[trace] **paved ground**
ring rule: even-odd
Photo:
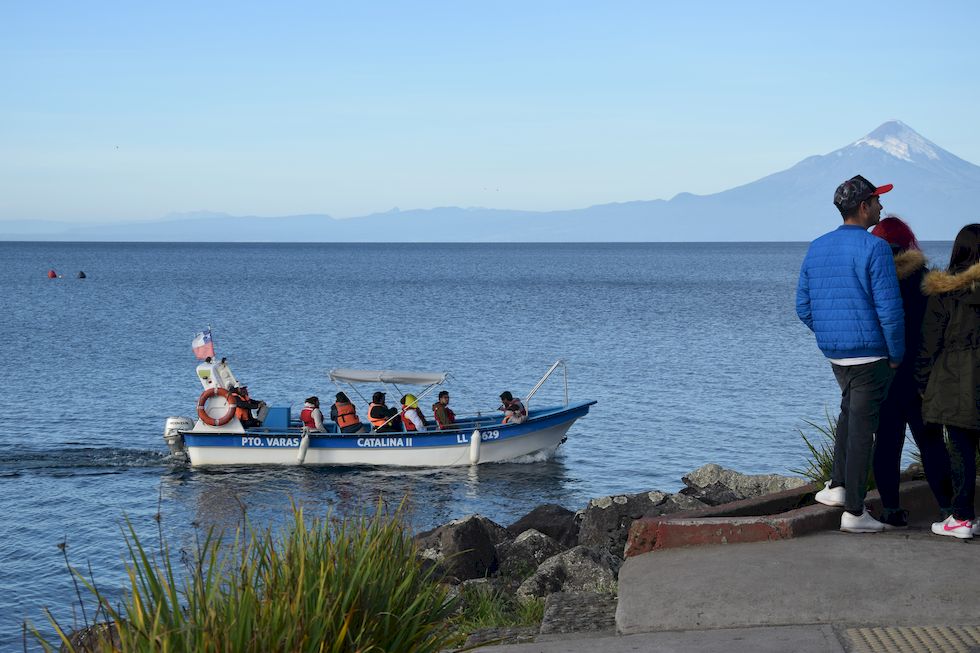
[[[784,541],[697,547],[659,551],[629,558],[620,572],[617,634],[609,633],[599,637],[542,636],[534,643],[480,649],[505,653],[660,651],[672,653],[765,651],[848,652],[956,651],[980,653],[980,593],[976,589],[976,574],[980,566],[980,541],[963,541],[931,535],[926,524],[918,524],[910,529],[870,535],[854,535],[832,531]]]

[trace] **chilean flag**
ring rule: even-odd
[[[211,332],[210,327],[208,330],[198,333],[194,338],[192,342],[192,348],[197,359],[202,359],[215,356]]]

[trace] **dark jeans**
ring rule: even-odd
[[[867,480],[874,442],[874,434],[878,428],[880,407],[886,396],[894,373],[886,359],[871,363],[848,366],[831,365],[842,392],[841,409],[837,426],[831,487],[844,485],[845,489],[845,509],[855,515],[862,514],[867,490]]]
[[[965,520],[974,520],[975,516],[976,461],[975,457],[980,436],[980,430],[962,428],[954,426],[946,426],[950,441],[953,491],[953,514],[956,519]]]
[[[941,510],[949,513],[952,503],[952,485],[949,455],[945,445],[942,425],[924,423],[922,419],[922,401],[911,375],[902,370],[895,378],[890,387],[887,397],[881,406],[879,425],[875,439],[873,466],[876,483],[885,511],[896,511],[900,509],[899,492],[901,457],[906,435],[906,426],[910,430],[921,455],[923,468],[931,490]]]

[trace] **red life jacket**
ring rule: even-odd
[[[444,429],[455,423],[455,412],[447,406],[443,407],[449,420],[448,423],[443,423],[439,418],[439,413],[436,408],[442,405],[438,401],[432,405],[433,414],[439,428]]]
[[[335,402],[335,406],[337,410],[337,417],[336,421],[340,430],[351,425],[360,423],[358,416],[356,414],[356,410],[353,404],[347,403]]]
[[[527,416],[527,410],[520,401],[521,400],[515,398],[504,404],[504,408],[509,411],[516,413],[522,416]],[[505,417],[502,423],[509,423],[509,418]]]
[[[300,418],[304,425],[310,429],[317,429],[312,413],[315,408],[309,407],[303,407],[305,408],[301,411]]]
[[[415,424],[405,415],[409,407],[403,406],[401,412],[401,418],[405,431],[417,431]],[[419,417],[423,424],[423,425],[428,426],[425,418],[420,409],[415,407]]]

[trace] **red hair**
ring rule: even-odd
[[[881,238],[900,251],[911,250],[921,250],[918,242],[910,227],[902,220],[898,216],[890,215],[883,219],[872,229],[871,234]]]

